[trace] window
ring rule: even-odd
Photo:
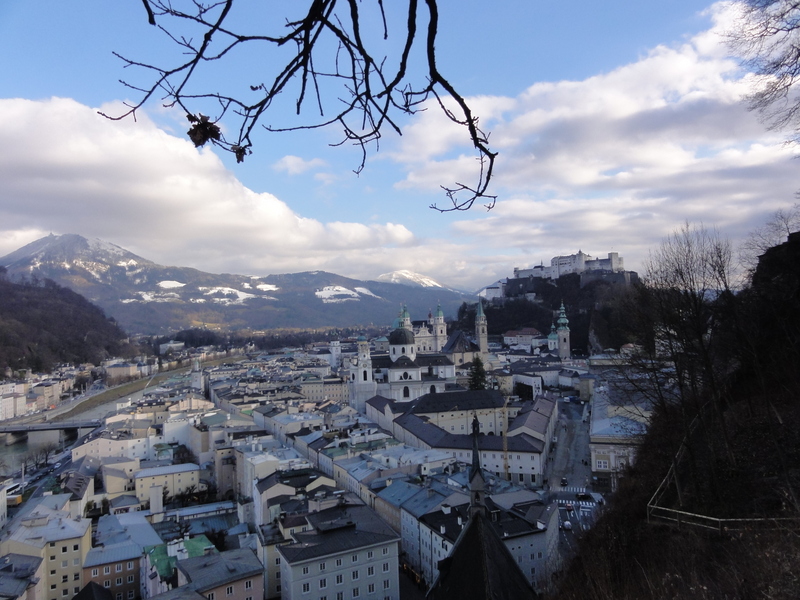
[[[55,560],[55,556],[54,555],[50,555],[49,558],[51,560]]]
[[[367,556],[368,559],[372,559],[374,555],[373,551],[368,551]]]
[[[123,564],[117,564],[116,567],[116,572],[121,572],[123,568],[122,565]]]
[[[123,579],[121,577],[117,577],[119,578],[116,578],[116,584],[117,586],[122,585]]]
[[[109,588],[111,587],[111,583],[110,580],[105,580],[103,584],[103,585],[105,588]]]
[[[368,593],[374,593],[375,589],[375,585],[373,584],[369,584],[368,589]]]
[[[78,544],[74,544],[73,547],[73,551],[77,551],[79,550],[79,546]]]
[[[368,569],[368,576],[373,576],[374,574],[374,568],[373,566],[369,566]]]
[[[354,587],[352,591],[352,597],[355,598],[360,597],[360,591],[358,587]]]
[[[49,545],[49,547],[55,547],[55,542],[50,542]]]
[[[68,596],[70,595],[69,590],[65,588],[65,589],[62,590],[62,596]]]
[[[308,593],[310,590],[310,584],[306,582],[302,584],[302,592],[304,593]]]
[[[599,458],[596,462],[596,468],[599,470],[606,470],[609,468],[608,465],[608,460],[599,460]]]
[[[357,554],[353,554],[351,558],[352,562],[354,563],[358,561],[358,556]]]
[[[104,574],[109,574],[110,572],[110,566],[105,566],[104,569]]]
[[[63,546],[61,549],[62,554],[63,553],[66,553],[68,551],[68,547],[67,546]]]
[[[383,562],[382,568],[383,572],[389,572],[389,564],[390,563],[386,562],[384,564]]]
[[[116,592],[116,600],[123,600],[123,596],[122,592],[118,592],[117,594]]]
[[[212,592],[207,595],[207,600],[215,600],[215,594],[216,593]]]
[[[94,568],[91,572],[92,577],[95,577],[99,575],[98,569]],[[50,572],[53,573],[54,575],[54,572]]]
[[[280,593],[281,591],[281,585],[279,584],[277,585],[276,586],[276,592]]]
[[[61,566],[62,568],[66,568],[68,566],[69,562],[68,560],[64,560],[61,562]]]
[[[337,558],[336,561],[336,566],[338,567],[342,566],[342,560],[341,558]]]
[[[75,581],[79,581],[80,579],[80,573],[74,573],[73,576],[73,580]]]
[[[324,571],[326,567],[326,563],[324,562],[323,562],[319,564],[319,569],[320,571]]]
[[[535,567],[532,567],[531,570],[531,575],[535,575],[536,571]]]
[[[541,559],[542,559],[542,552],[538,552],[538,558]]]
[[[247,590],[252,589],[252,582],[253,581],[249,580],[245,582],[245,589]]]
[[[354,580],[354,581],[359,579],[359,572],[358,570],[354,570],[353,572],[352,570],[352,580]]]
[[[234,587],[232,586],[227,586],[226,589],[226,595],[229,596],[233,595],[234,591]]]
[[[129,590],[127,594],[127,599],[129,600],[133,600],[134,596],[135,598],[135,594],[134,590]]]
[[[134,583],[134,577],[133,575],[129,575],[127,579],[127,582],[130,583]]]
[[[319,588],[321,589],[325,589],[327,586],[327,582],[326,578],[323,578],[319,580]]]
[[[385,555],[389,554],[388,553],[388,548],[386,547],[385,546],[382,550],[382,554]]]
[[[385,589],[389,589],[390,587],[390,580],[384,580],[383,583],[383,588]]]
[[[343,592],[337,592],[336,600],[343,600]]]
[[[51,590],[55,590],[57,586],[56,584],[51,584],[50,588]]]
[[[133,561],[129,561],[127,564],[127,569],[129,570],[133,569]]]
[[[304,566],[302,569],[302,573],[303,575],[307,575],[309,572],[309,568],[308,566]]]
[[[80,587],[76,586],[73,589],[76,594],[80,591]]]
[[[80,564],[80,560],[79,558],[75,558],[74,560],[73,558],[73,566],[78,566]]]
[[[343,582],[343,575],[341,574],[337,574],[336,577],[336,584],[342,584]]]

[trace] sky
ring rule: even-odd
[[[138,101],[137,93],[119,80],[144,86],[148,74],[125,66],[113,53],[151,64],[172,65],[180,56],[175,45],[147,21],[141,0],[63,2],[56,0],[4,0],[0,5],[0,251],[1,257],[45,235],[73,233],[110,242],[160,264],[247,275],[323,270],[365,280],[399,269],[425,274],[450,287],[473,291],[525,268],[580,250],[598,258],[618,251],[627,269],[640,271],[650,251],[685,222],[715,228],[735,245],[778,210],[792,206],[798,187],[796,149],[784,143],[786,133],[769,131],[743,101],[753,79],[723,45],[735,6],[692,0],[650,2],[575,0],[569,3],[522,0],[441,2],[438,69],[470,103],[498,156],[490,192],[498,197],[491,211],[477,203],[470,211],[441,213],[428,207],[447,204],[440,186],[474,178],[476,163],[463,130],[449,123],[435,106],[400,121],[402,136],[387,131],[358,175],[359,151],[351,146],[333,146],[340,138],[337,130],[254,134],[254,153],[241,164],[213,147],[196,148],[188,139],[185,114],[154,99],[133,119],[111,120],[97,114],[120,115],[125,102]],[[229,62],[198,72],[197,85],[216,90],[241,90],[266,79],[267,58],[235,54]],[[271,25],[286,3],[238,1],[236,18],[254,30]],[[294,118],[279,104],[268,123]]]

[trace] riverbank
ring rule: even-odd
[[[55,415],[49,415],[48,420],[55,422],[70,420],[107,404],[118,401],[143,391],[149,387],[156,387],[169,379],[186,374],[190,371],[190,366],[160,373],[151,378],[145,378],[119,385],[83,400],[63,412],[59,412]],[[216,366],[233,360],[229,357],[222,359],[218,359],[202,363],[202,367]]]

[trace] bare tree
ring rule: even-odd
[[[745,0],[740,4],[742,12],[727,38],[729,47],[738,55],[744,58],[746,64],[756,75],[753,91],[748,98],[751,109],[758,110],[771,129],[790,129],[796,142],[800,136],[800,95],[796,86],[800,78],[800,4],[795,0]]]
[[[769,249],[786,241],[789,234],[800,230],[800,203],[795,203],[789,210],[781,209],[775,212],[767,223],[753,230],[742,244],[739,250],[739,261],[751,272],[756,268],[759,257]]]
[[[400,135],[399,117],[425,109],[426,102],[433,99],[450,120],[464,127],[477,156],[477,182],[470,184],[458,182],[444,189],[448,199],[447,208],[431,207],[439,211],[467,210],[480,198],[491,209],[497,199],[487,193],[496,157],[467,102],[439,70],[435,56],[439,21],[438,0],[407,0],[406,11],[385,10],[383,0],[311,0],[270,5],[278,14],[263,22],[247,15],[254,8],[231,0],[143,0],[149,23],[161,29],[181,50],[181,58],[173,65],[159,66],[119,56],[127,66],[146,70],[151,81],[144,85],[122,82],[140,94],[140,99],[114,120],[132,116],[150,100],[159,97],[166,107],[180,106],[191,124],[188,134],[197,147],[209,142],[233,153],[239,163],[251,152],[253,132],[259,123],[272,132],[313,129],[336,125],[343,131],[340,144],[351,143],[361,148],[361,160],[355,172],[363,170],[369,146],[376,147],[386,128]],[[252,80],[232,92],[195,90],[199,73],[209,70],[215,63],[252,60]],[[298,123],[264,124],[266,113],[277,114],[275,108],[289,93],[296,115],[314,110],[316,119]],[[227,140],[219,124],[223,118],[235,122],[233,138]],[[390,27],[394,36],[400,36],[401,44],[390,38]],[[244,51],[252,49],[260,54],[247,56]],[[392,15],[404,13],[392,23]],[[266,65],[266,73],[255,70]]]
[[[650,407],[654,414],[671,415],[681,428],[688,457],[689,475],[695,497],[700,497],[705,487],[719,501],[720,480],[715,465],[726,462],[732,465],[736,463],[724,417],[732,378],[737,362],[729,339],[727,318],[736,299],[731,289],[732,251],[730,243],[714,231],[686,223],[652,251],[645,263],[643,282],[630,308],[629,319],[641,329],[638,349],[623,360],[614,374],[617,388],[628,396],[630,405]],[[707,477],[702,476],[696,459],[705,455],[714,456]]]

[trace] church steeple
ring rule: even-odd
[[[475,323],[475,337],[480,349],[481,355],[485,358],[488,353],[488,344],[487,321],[483,309],[482,300],[478,300]]]
[[[569,322],[566,316],[563,300],[559,310],[559,316],[557,322],[557,327],[558,345],[559,357],[563,360],[567,360],[571,358],[570,339],[570,330],[568,324]]]
[[[473,439],[472,458],[472,462],[469,474],[470,504],[470,517],[479,513],[485,516],[486,512],[485,499],[485,482],[481,466],[478,442],[479,430],[480,427],[477,415],[475,415],[472,422],[472,435]]]

